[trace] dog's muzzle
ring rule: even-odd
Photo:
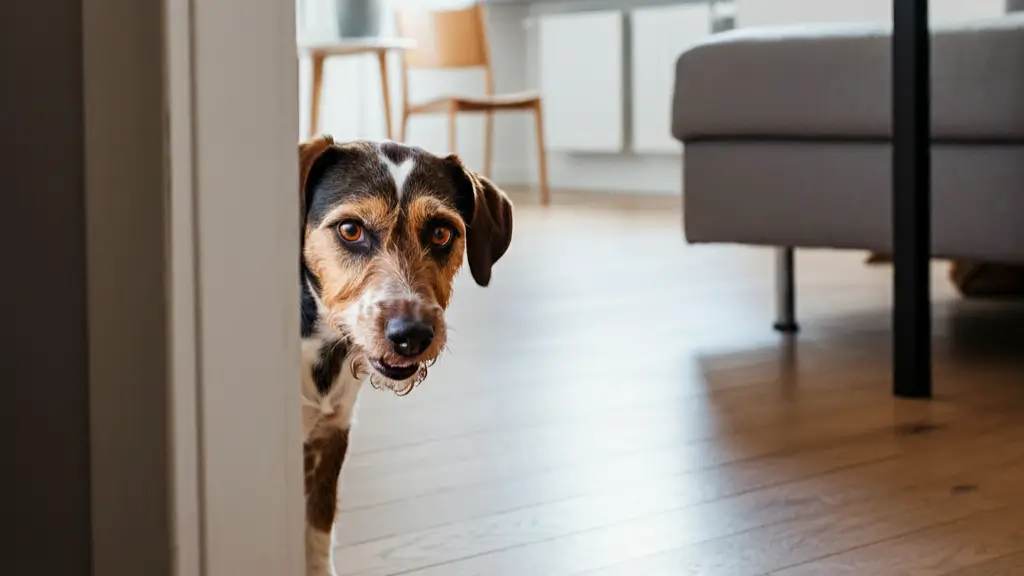
[[[435,338],[435,331],[432,323],[416,315],[400,314],[390,318],[385,322],[384,335],[391,352],[388,359],[371,359],[370,362],[375,370],[390,380],[403,381],[415,376],[420,371],[420,357],[429,349]]]

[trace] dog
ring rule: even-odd
[[[364,383],[405,395],[426,377],[428,368],[445,349],[447,334],[444,315],[452,296],[454,278],[466,259],[476,284],[488,286],[493,265],[506,253],[511,241],[514,208],[507,195],[486,178],[466,168],[457,155],[437,156],[419,148],[392,142],[357,141],[339,144],[329,137],[319,137],[299,144],[301,337],[307,576],[334,576],[332,544],[339,478],[346,453],[356,400]]]

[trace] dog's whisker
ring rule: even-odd
[[[362,354],[356,354],[351,364],[351,372],[353,377],[359,379],[369,377],[372,373],[365,358]]]
[[[369,382],[372,388],[376,390],[380,390],[385,387],[380,381],[381,377],[375,373],[371,373],[369,377]]]

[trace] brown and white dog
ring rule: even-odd
[[[337,484],[347,448],[356,397],[364,382],[405,395],[426,377],[427,370],[446,346],[445,313],[452,295],[453,281],[465,255],[475,282],[483,287],[489,283],[492,265],[506,252],[512,237],[512,205],[506,195],[488,180],[467,169],[455,155],[440,158],[421,149],[392,142],[363,141],[340,144],[325,136],[299,145],[302,233],[301,248],[301,293],[302,385],[306,509],[307,575],[333,576],[332,537],[337,501]]]

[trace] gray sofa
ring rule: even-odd
[[[736,30],[716,35],[681,55],[677,61],[672,132],[684,145],[684,230],[688,242],[753,244],[779,247],[779,329],[795,329],[792,300],[792,247],[859,249],[884,252],[891,251],[891,34],[886,26],[837,26]],[[932,39],[932,249],[933,256],[997,262],[1024,262],[1024,14],[1011,14],[1000,18],[934,29]]]

